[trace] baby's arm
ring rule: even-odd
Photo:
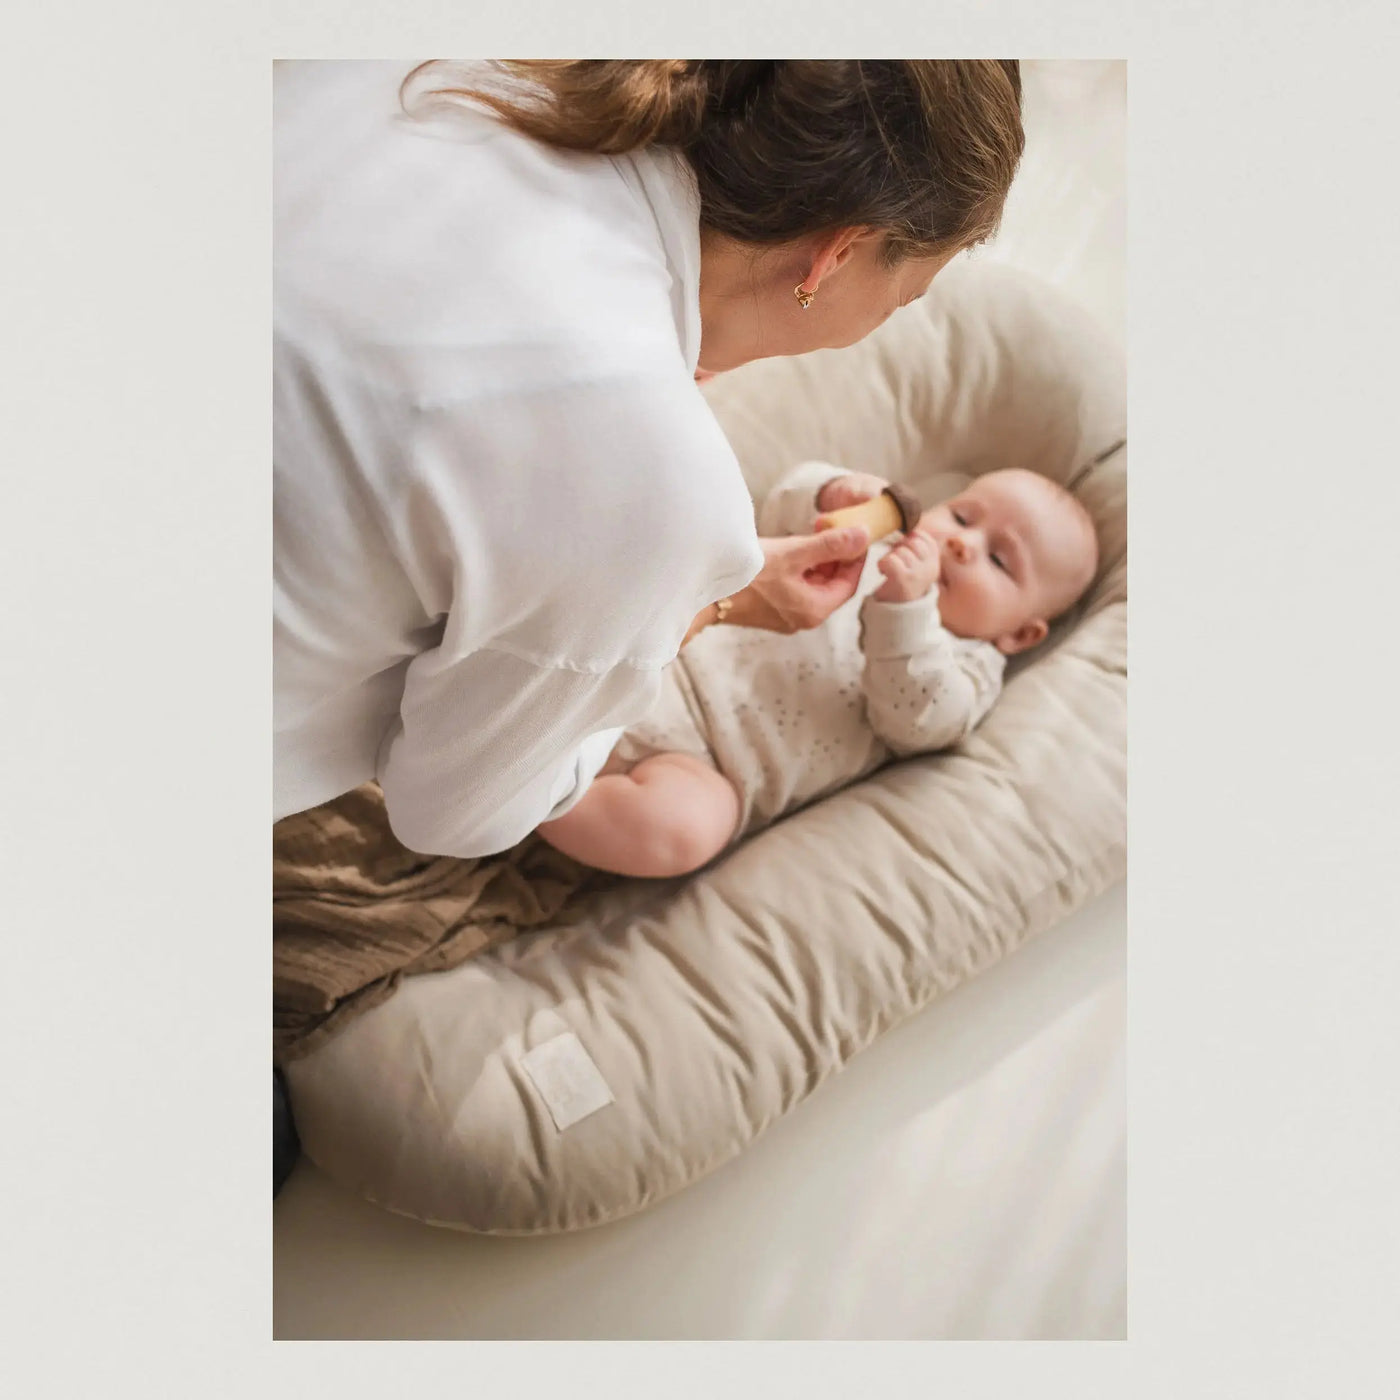
[[[878,737],[897,754],[907,755],[950,747],[965,738],[985,716],[1000,693],[1005,663],[1001,654],[989,644],[963,644],[941,625],[936,586],[917,599],[890,603],[870,594],[861,605],[861,642],[865,659],[862,680],[867,716]]]
[[[612,760],[579,801],[561,817],[537,828],[542,838],[564,854],[592,867],[628,876],[662,878],[688,873],[705,864],[723,849],[735,832],[741,808],[736,790],[714,767],[689,754],[660,752],[644,760],[629,771],[620,773]]]
[[[877,495],[886,483],[878,478],[848,473],[828,462],[810,461],[799,464],[784,475],[766,496],[759,510],[757,524],[759,536],[770,537],[809,533],[820,511]],[[817,501],[826,485],[839,479],[855,483],[873,483],[873,489],[865,489],[849,499]]]

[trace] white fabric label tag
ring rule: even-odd
[[[555,1037],[523,1055],[520,1062],[542,1097],[558,1129],[562,1131],[614,1101],[613,1095],[594,1062],[573,1032],[566,1032]]]

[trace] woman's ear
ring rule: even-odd
[[[821,279],[842,266],[861,243],[877,237],[876,231],[863,227],[850,227],[836,230],[822,236],[810,256],[807,273],[800,285],[810,292],[816,292]]]
[[[1043,619],[1035,618],[1023,624],[1012,632],[1003,635],[996,640],[995,645],[1005,655],[1014,655],[1040,643],[1048,633],[1048,623]]]

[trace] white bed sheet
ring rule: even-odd
[[[274,1207],[274,1336],[281,1338],[1121,1338],[1126,1328],[1125,886],[1119,887],[880,1041],[737,1160],[676,1198],[631,1219],[574,1236],[502,1241],[436,1230],[389,1215],[348,1195],[303,1161]],[[974,256],[1024,266],[1066,289],[1123,338],[1126,75],[1123,63],[1024,64],[1027,151],[998,242]]]

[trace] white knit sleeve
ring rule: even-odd
[[[862,681],[867,716],[878,737],[900,756],[938,750],[959,743],[981,722],[1000,693],[1006,660],[990,643],[970,643],[953,636],[940,624],[936,588],[923,598],[901,603],[887,603],[868,595],[861,606],[861,643],[865,658]]]
[[[843,469],[821,461],[808,461],[795,466],[784,475],[764,499],[758,515],[758,531],[761,536],[772,537],[809,533],[818,514],[817,495],[825,483],[844,474]]]

